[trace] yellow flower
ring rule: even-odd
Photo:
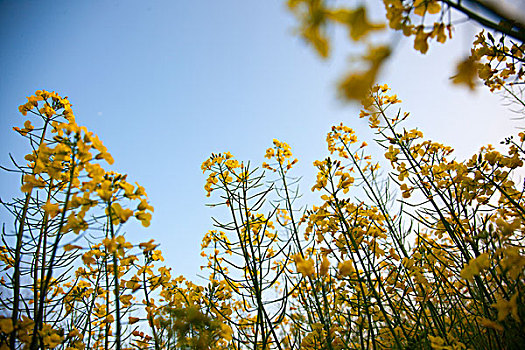
[[[29,174],[23,176],[24,183],[21,188],[21,191],[27,193],[31,192],[31,191],[34,187],[41,188],[45,187],[46,186],[46,182],[45,181],[41,179],[37,179],[34,175]]]
[[[104,180],[100,186],[96,191],[99,196],[102,200],[106,202],[110,200],[113,194],[113,191],[110,180]]]
[[[130,209],[125,209],[118,203],[112,203],[110,207],[111,209],[112,220],[114,221],[114,224],[123,223],[124,223],[133,215],[133,211]],[[108,208],[106,208],[106,215],[110,215]]]
[[[59,345],[62,341],[62,337],[58,334],[57,333],[53,333],[48,337],[44,337],[44,343],[46,344],[52,349]]]
[[[116,251],[117,247],[117,244],[115,240],[116,239],[104,238],[102,242],[108,252],[112,253]]]
[[[391,145],[390,145],[388,150],[385,154],[385,158],[391,161],[391,163],[393,163],[397,161],[398,159],[397,155],[400,153],[400,150]]]
[[[377,24],[369,22],[367,16],[367,12],[365,7],[361,6],[351,10],[347,9],[339,9],[335,11],[329,12],[327,14],[330,18],[338,22],[347,26],[349,31],[349,34],[352,40],[357,41],[361,40],[364,37],[370,33],[368,32],[380,30],[384,28],[384,24]]]
[[[340,275],[346,277],[351,275],[356,272],[353,266],[353,262],[352,260],[348,260],[346,261],[340,262],[338,266],[339,272]]]
[[[376,78],[377,70],[371,70],[373,69],[367,71],[358,73],[353,73],[345,77],[339,84],[338,88],[342,96],[350,100],[361,100],[366,97],[370,89]]]
[[[21,129],[17,127],[12,128],[23,136],[27,135],[27,133],[32,131],[34,128],[29,120],[26,120],[24,123],[24,127],[25,128]]]
[[[402,184],[400,187],[400,188],[402,192],[402,197],[405,198],[409,198],[411,195],[412,190],[413,192],[413,187],[409,187],[405,184]]]
[[[435,23],[434,26],[431,36],[432,38],[436,37],[437,38],[436,40],[441,43],[445,43],[447,37],[445,33],[445,25],[442,23]]]
[[[223,323],[220,325],[221,331],[221,335],[224,339],[228,341],[232,340],[233,329],[228,325]]]
[[[106,152],[101,152],[95,156],[95,159],[102,159],[106,161],[110,165],[114,163],[114,160],[110,153]]]
[[[154,208],[150,205],[148,203],[146,199],[142,199],[140,203],[137,208],[138,210],[142,211],[149,210],[153,212],[154,210]]]
[[[144,211],[140,211],[136,213],[135,216],[141,222],[144,227],[148,227],[150,224],[150,223],[152,216],[150,213],[142,212]]]
[[[306,260],[302,257],[300,253],[295,254],[291,257],[294,261],[296,266],[297,272],[301,273],[304,277],[311,276],[315,273],[315,264],[313,260],[311,259],[306,259]]]
[[[140,319],[136,317],[131,317],[130,315],[129,320],[129,324],[133,324],[139,321]]]
[[[151,259],[154,261],[164,261],[164,259],[160,250],[154,250],[151,256]]]
[[[518,322],[520,322],[520,319],[518,313],[517,301],[519,296],[518,291],[511,297],[510,301],[503,299],[499,299],[496,303],[492,304],[492,307],[496,308],[498,312],[498,321],[503,321],[510,313],[514,319]]]
[[[479,321],[480,324],[485,327],[494,329],[498,331],[503,332],[504,330],[503,326],[491,320],[484,318],[480,318]]]
[[[50,217],[51,218],[55,217],[57,214],[61,212],[60,208],[58,203],[53,203],[53,204],[48,201],[43,206],[42,204],[42,208]]]
[[[63,247],[63,248],[65,252],[78,249],[82,249],[82,247],[77,245],[67,244]]]
[[[120,301],[122,302],[122,306],[125,307],[127,307],[131,305],[131,300],[132,302],[133,296],[131,295],[124,295],[120,296]]]
[[[480,63],[473,58],[469,57],[458,63],[457,67],[457,71],[456,75],[452,77],[453,83],[456,84],[463,84],[468,86],[472,91],[475,87],[475,80],[478,75],[478,69],[481,67]]]
[[[265,157],[268,159],[272,159],[270,158],[274,156],[274,149],[272,148],[268,148],[266,151]]]
[[[416,32],[416,36],[414,42],[414,49],[418,50],[419,51],[423,54],[425,54],[428,50],[429,46],[427,41],[430,35],[430,33],[425,33],[424,31],[424,27],[419,25]]]
[[[140,242],[139,247],[144,250],[144,252],[148,252],[151,251],[157,247],[158,245],[153,244],[154,240],[154,239],[149,240],[151,241],[141,243]]]
[[[139,279],[135,276],[130,280],[126,282],[126,288],[129,288],[134,292],[140,288],[141,288],[142,285],[140,284]]]
[[[322,277],[323,276],[327,275],[330,265],[330,263],[326,255],[323,255],[319,271],[319,273]]]
[[[0,331],[5,334],[9,334],[9,333],[13,332],[14,328],[13,327],[12,321],[10,318],[6,318],[2,317],[1,319],[0,317]]]
[[[431,341],[431,345],[432,349],[442,349],[447,348],[443,345],[445,344],[445,340],[442,338],[438,336],[433,337],[435,336],[428,335],[428,339]]]
[[[424,16],[426,12],[433,14],[440,12],[441,8],[440,4],[437,1],[433,0],[415,0],[413,5],[414,7],[414,14],[421,16]]]
[[[487,253],[483,253],[476,258],[469,261],[461,271],[460,274],[461,277],[468,280],[472,280],[474,276],[478,275],[483,269],[487,269],[490,265],[489,254]]]

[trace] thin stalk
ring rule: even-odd
[[[119,272],[117,252],[118,249],[116,249],[112,254],[113,265],[114,283],[115,310],[116,318],[116,344],[117,350],[121,350],[121,328],[120,309]],[[111,239],[114,240],[115,236],[114,227],[112,217],[112,212],[111,201],[108,201],[107,206],[109,215],[108,220],[108,224],[110,228]]]
[[[10,339],[10,348],[15,350],[16,342],[17,328],[19,308],[20,298],[20,273],[21,252],[23,240],[23,235],[27,214],[32,193],[32,188],[26,195],[22,212],[19,222],[19,226],[16,237],[16,242],[14,262],[13,283],[13,309],[11,318],[14,330],[11,334]],[[49,122],[49,119],[41,115],[45,121],[39,142],[38,147],[43,143]],[[31,174],[34,175],[34,167]]]

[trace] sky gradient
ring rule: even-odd
[[[151,226],[146,230],[135,224],[126,226],[129,239],[136,243],[153,238],[160,243],[168,264],[174,272],[192,278],[199,272],[200,239],[212,226],[211,216],[220,214],[204,205],[209,202],[203,189],[205,178],[200,169],[201,163],[213,152],[229,151],[238,158],[259,165],[273,138],[289,143],[299,161],[294,174],[303,177],[302,187],[307,194],[316,175],[311,162],[327,155],[325,137],[331,125],[343,122],[356,130],[359,138],[371,144],[372,136],[364,121],[357,118],[359,108],[338,101],[335,87],[337,80],[348,68],[349,53],[353,50],[343,32],[335,31],[335,48],[330,59],[322,62],[294,32],[295,20],[281,1],[230,0],[218,1],[22,1],[0,1],[0,165],[10,165],[9,152],[20,161],[28,150],[22,138],[10,128],[25,121],[16,108],[38,89],[52,90],[69,97],[78,122],[98,135],[115,159],[112,169],[129,174],[128,179],[144,186],[155,209]],[[412,112],[406,127],[419,127],[427,137],[454,147],[460,160],[488,143],[495,144],[516,131],[520,124],[501,96],[482,89],[471,92],[450,82],[457,61],[468,54],[476,27],[466,24],[457,28],[455,38],[444,46],[434,42],[426,56],[412,50],[412,42],[402,40],[380,76],[380,83],[388,83],[403,102],[401,109]],[[0,176],[0,197],[5,201],[17,194],[20,184],[18,177],[3,172]]]

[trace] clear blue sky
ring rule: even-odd
[[[332,125],[341,121],[357,130],[359,137],[371,143],[371,135],[363,121],[357,118],[358,107],[345,105],[336,99],[335,82],[346,70],[350,48],[343,34],[336,32],[337,47],[331,60],[321,61],[293,32],[295,20],[286,10],[283,1],[272,0],[144,1],[0,1],[0,164],[9,165],[9,151],[20,160],[27,150],[21,138],[10,129],[24,121],[16,108],[37,89],[53,90],[70,97],[78,123],[97,133],[115,159],[114,170],[129,174],[128,178],[144,186],[155,209],[152,225],[146,230],[134,224],[127,227],[128,237],[135,242],[153,239],[161,243],[168,265],[172,266],[175,274],[184,274],[191,278],[199,272],[200,238],[213,225],[210,217],[220,213],[205,206],[204,178],[199,165],[213,152],[229,151],[239,159],[260,163],[273,138],[288,142],[299,159],[295,174],[304,176],[303,187],[307,193],[316,175],[311,162],[326,155],[325,136]],[[449,78],[454,72],[454,63],[468,53],[476,29],[467,24],[457,30],[455,40],[444,46],[433,45],[425,57],[414,51],[411,42],[402,42],[381,76],[381,82],[387,82],[404,102],[402,108],[412,113],[409,125],[419,127],[427,136],[457,148],[459,157],[465,157],[487,143],[496,143],[515,131],[519,124],[499,96],[480,90],[474,93],[451,85]],[[0,195],[5,201],[19,189],[19,179],[11,175],[0,174]]]

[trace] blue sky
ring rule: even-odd
[[[174,273],[194,277],[199,271],[200,238],[213,225],[210,217],[220,213],[205,206],[209,201],[203,188],[205,179],[199,165],[213,152],[229,151],[239,159],[260,163],[273,138],[288,142],[299,159],[295,174],[303,176],[303,188],[307,193],[316,175],[311,162],[326,155],[325,137],[331,125],[342,122],[356,129],[359,137],[369,143],[372,138],[363,120],[357,118],[359,108],[338,101],[335,88],[336,81],[348,68],[348,53],[353,50],[343,34],[335,30],[336,46],[331,59],[322,62],[293,32],[296,22],[281,1],[230,0],[218,1],[9,1],[1,0],[0,8],[0,164],[9,165],[9,151],[19,160],[28,151],[23,141],[10,128],[25,121],[16,108],[37,89],[53,90],[70,97],[78,123],[97,133],[115,159],[114,170],[129,174],[128,178],[144,186],[155,209],[152,225],[146,230],[134,224],[127,227],[128,237],[135,242],[153,239],[161,243],[168,265],[173,267]],[[499,95],[492,95],[481,88],[474,92],[451,85],[449,78],[454,72],[454,63],[467,54],[477,28],[467,24],[457,28],[455,39],[445,45],[432,45],[426,56],[413,51],[411,42],[402,40],[380,78],[381,82],[387,82],[403,101],[402,109],[412,112],[408,126],[418,126],[426,136],[457,148],[459,158],[466,157],[487,143],[495,144],[516,131],[519,123]],[[20,180],[12,175],[0,174],[0,197],[5,200],[16,194]]]

